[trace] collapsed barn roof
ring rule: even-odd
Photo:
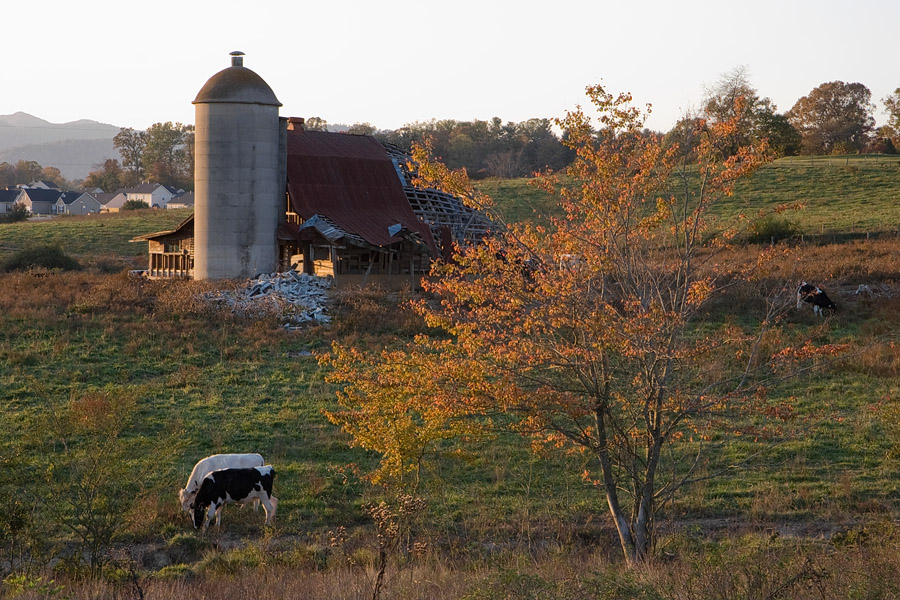
[[[287,186],[293,210],[306,222],[316,216],[326,219],[319,222],[335,227],[344,234],[354,234],[372,246],[391,245],[404,239],[404,233],[420,240],[437,254],[431,228],[413,212],[404,189],[403,182],[394,163],[381,144],[372,137],[297,129],[287,131]]]

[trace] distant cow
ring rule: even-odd
[[[213,471],[229,468],[244,468],[262,466],[266,463],[260,454],[216,454],[207,457],[196,463],[188,479],[186,486],[178,492],[179,498],[183,511],[191,512],[194,497],[206,475]]]
[[[797,291],[797,308],[799,309],[804,301],[813,305],[814,313],[818,315],[823,315],[825,310],[836,311],[838,306],[830,299],[822,288],[808,283],[804,281],[800,285]]]
[[[193,527],[206,529],[215,516],[216,526],[220,527],[222,506],[229,503],[245,504],[258,499],[263,506],[266,514],[265,522],[266,526],[274,519],[278,500],[272,494],[272,490],[275,473],[272,465],[252,468],[233,468],[214,471],[204,478],[196,495],[193,507]]]

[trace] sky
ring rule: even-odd
[[[637,105],[653,105],[647,126],[665,132],[685,113],[700,106],[706,90],[735,67],[746,66],[751,84],[782,113],[820,84],[837,80],[862,83],[871,90],[879,125],[886,121],[881,100],[900,86],[896,29],[900,16],[899,0],[678,0],[473,0],[431,1],[322,0],[317,2],[206,0],[155,0],[151,2],[44,0],[38,3],[9,2],[2,9],[5,56],[0,87],[0,116],[22,111],[58,124],[85,118],[141,130],[156,122],[194,123],[193,99],[208,78],[230,65],[229,51],[244,51],[244,64],[266,80],[282,104],[280,116],[319,117],[333,124],[370,123],[379,129],[396,129],[409,123],[434,119],[522,121],[532,117],[555,118],[585,101],[585,87],[599,83],[612,92],[631,92]]]

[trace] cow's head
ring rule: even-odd
[[[182,510],[186,512],[190,512],[193,507],[193,502],[196,496],[196,492],[189,492],[185,489],[180,489],[178,492],[179,501],[181,505]]]
[[[193,517],[193,523],[195,529],[199,529],[203,528],[206,517],[207,510],[209,507],[209,503],[205,506],[198,504],[192,505]]]

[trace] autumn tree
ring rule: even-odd
[[[692,165],[683,164],[677,144],[664,149],[659,136],[642,130],[647,114],[632,106],[629,94],[615,96],[597,85],[586,90],[600,122],[578,108],[557,122],[576,158],[563,177],[542,178],[542,185],[557,196],[566,216],[541,225],[497,225],[498,234],[476,247],[460,248],[453,261],[435,266],[425,288],[430,295],[413,306],[439,334],[419,336],[404,349],[371,354],[337,345],[324,360],[334,368],[330,380],[343,384],[338,396],[342,408],[328,415],[352,435],[354,444],[376,451],[382,458],[375,481],[416,485],[428,454],[449,441],[478,435],[482,427],[508,426],[531,440],[533,447],[584,454],[586,467],[582,475],[603,497],[628,563],[645,561],[654,547],[657,514],[681,487],[693,481],[703,455],[715,447],[712,436],[723,439],[744,427],[755,427],[756,436],[789,410],[766,396],[759,384],[770,363],[760,358],[758,340],[773,324],[782,304],[762,300],[758,332],[711,321],[707,305],[724,289],[748,278],[753,270],[729,262],[728,242],[740,234],[740,226],[714,229],[710,210],[731,193],[735,182],[761,165],[769,156],[764,142],[724,155],[718,142],[735,131],[736,120],[711,123],[699,119]],[[490,199],[477,192],[463,174],[427,162],[420,149],[415,155],[424,185],[438,185],[479,208],[490,207]]]
[[[811,91],[809,95],[799,99],[787,114],[788,118],[801,134],[803,150],[805,154],[824,154],[858,152],[864,149],[868,141],[868,137],[875,124],[873,113],[875,107],[871,102],[871,91],[861,83],[846,83],[842,81],[834,81],[822,84]]]
[[[112,192],[121,187],[128,185],[128,176],[116,159],[108,159],[101,165],[95,165],[95,168],[87,176],[82,183],[85,188],[94,188],[99,187],[105,192]]]

